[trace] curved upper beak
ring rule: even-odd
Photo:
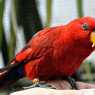
[[[95,31],[93,31],[92,33],[91,31],[90,40],[93,44],[92,43],[92,47],[95,47]]]

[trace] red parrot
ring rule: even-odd
[[[82,62],[95,48],[95,18],[89,17],[81,17],[83,18],[76,19],[67,24],[63,26],[58,26],[44,29],[35,34],[29,42],[22,51],[20,51],[10,63],[8,66],[0,70],[0,80],[4,80],[6,77],[7,74],[7,77],[11,77],[14,75],[15,77],[19,77],[23,75],[27,77],[31,80],[37,78],[40,80],[48,80],[53,78],[57,78],[64,77],[72,76],[80,66]],[[6,79],[9,80],[11,79]],[[15,80],[14,78],[13,81]]]

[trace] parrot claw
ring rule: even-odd
[[[32,84],[38,84],[40,82],[38,78],[36,78],[32,80]]]
[[[77,90],[78,89],[76,83],[74,78],[73,80],[73,78],[69,76],[68,78],[67,76],[67,79],[70,84],[72,88],[72,89],[76,89]]]

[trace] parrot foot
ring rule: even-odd
[[[70,84],[72,88],[72,89],[76,89],[77,91],[78,88],[76,84],[76,83],[75,79],[71,77],[67,77],[67,79]]]
[[[28,89],[38,87],[44,88],[57,89],[55,87],[51,87],[53,86],[48,84],[44,81],[39,81],[39,79],[35,79],[33,80],[32,81],[32,85],[27,87],[23,87],[23,89]]]
[[[37,84],[41,81],[37,78],[36,78],[32,80],[32,84]]]

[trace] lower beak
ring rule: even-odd
[[[90,40],[93,44],[92,43],[92,47],[95,47],[95,31],[93,31],[92,33],[91,31]]]

